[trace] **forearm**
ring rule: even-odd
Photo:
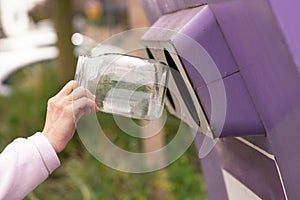
[[[38,185],[46,179],[60,164],[60,162],[53,148],[47,139],[42,133],[37,133],[27,139],[19,138],[15,140],[9,145],[5,149],[0,155],[0,199],[22,199],[29,193]]]

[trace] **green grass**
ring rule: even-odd
[[[75,136],[68,145],[66,149],[59,155],[62,165],[43,183],[34,190],[26,199],[36,200],[37,199],[73,199],[71,200],[82,199],[86,200],[93,199],[116,199],[120,200],[135,199],[139,200],[148,199],[165,199],[178,200],[185,199],[192,200],[207,199],[207,197],[198,159],[194,144],[176,161],[164,169],[155,172],[140,174],[133,174],[121,172],[110,168],[101,163],[89,154],[75,133]],[[0,139],[0,147],[2,151],[7,144],[17,137],[27,137],[38,131],[42,130],[45,117],[47,100],[58,92],[60,87],[51,62],[41,64],[27,67],[14,75],[7,81],[13,85],[13,93],[8,97],[0,97]],[[123,133],[116,125],[111,115],[102,113],[97,114],[106,134],[111,140],[115,144],[127,150],[140,152],[142,147],[141,140]],[[179,120],[169,115],[165,128],[165,138],[169,142],[177,131]]]

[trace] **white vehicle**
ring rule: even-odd
[[[35,4],[43,0],[0,0],[0,24],[4,37],[0,38],[0,95],[7,95],[10,93],[10,89],[8,85],[5,85],[4,81],[14,72],[23,67],[30,64],[46,60],[50,60],[56,58],[58,54],[58,51],[55,45],[57,38],[55,31],[50,23],[44,22],[37,24],[33,24],[30,19],[28,12]]]

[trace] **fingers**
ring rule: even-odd
[[[82,115],[87,114],[93,111],[98,111],[96,105],[95,100],[95,96],[86,89],[79,87],[77,89],[77,84],[75,81],[71,81],[65,85],[58,94],[53,97],[49,99],[48,104],[47,110],[46,121],[43,131],[43,133],[48,139],[54,148],[57,153],[64,149],[66,145],[73,135],[76,127],[76,123]]]
[[[74,101],[73,102],[73,113],[75,117],[76,122],[78,121],[81,116],[85,114],[89,114],[93,111],[96,111],[95,106],[95,102],[89,98],[85,97],[78,99]]]
[[[82,87],[77,87],[72,93],[72,100],[74,104],[76,100],[79,100],[83,98],[87,98],[91,100],[92,100],[92,101],[94,105],[94,106],[91,110],[98,113],[99,109],[96,104],[95,99],[96,98],[95,95],[92,94],[89,90]]]
[[[77,87],[72,93],[72,100],[74,101],[83,97],[87,97],[93,100],[95,100],[95,97],[89,90],[82,87]]]
[[[58,92],[56,96],[60,97],[62,96],[66,96],[72,93],[73,91],[77,86],[77,82],[73,80],[70,81]]]
[[[65,85],[57,95],[51,98],[48,102],[48,109],[51,113],[51,117],[48,117],[53,121],[55,121],[55,119],[59,118],[60,114],[64,113],[64,114],[67,118],[71,116],[75,117],[76,121],[84,114],[88,114],[92,112],[92,111],[96,112],[99,111],[99,110],[95,102],[95,97],[88,89],[81,87],[77,87],[77,82],[75,81],[70,81]]]
[[[94,95],[87,89],[82,87],[78,87],[67,97],[72,99],[68,99],[73,102],[73,114],[75,117],[75,121],[77,122],[82,115],[92,113],[90,112],[95,112],[99,111],[99,110],[95,102],[95,95]]]

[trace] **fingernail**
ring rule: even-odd
[[[95,112],[99,112],[100,110],[100,109],[96,104],[95,106]]]

